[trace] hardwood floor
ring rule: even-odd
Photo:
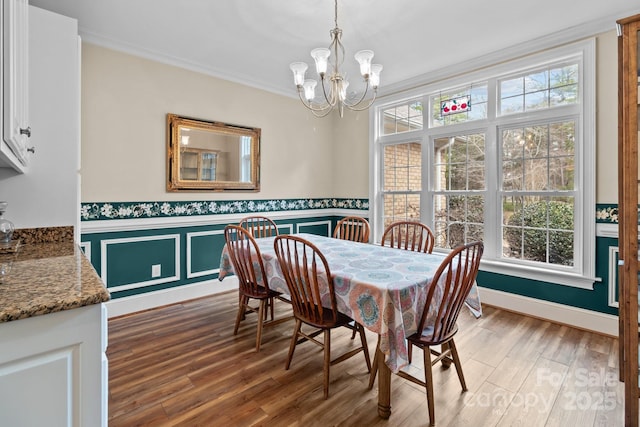
[[[357,356],[331,367],[330,399],[323,400],[322,354],[318,347],[309,343],[297,347],[290,370],[283,369],[294,324],[290,321],[264,330],[261,353],[255,353],[255,315],[251,314],[241,325],[237,336],[232,335],[238,301],[237,292],[230,292],[109,320],[109,423],[110,427],[127,426],[418,426],[429,425],[425,391],[418,386],[392,374],[392,414],[388,421],[379,419],[377,413],[377,382],[372,391],[367,390],[368,377],[363,357]],[[464,309],[460,316],[457,342],[469,391],[462,393],[455,370],[434,369],[436,426],[623,426],[623,384],[618,381],[617,340],[612,338],[484,306],[484,316],[476,320]],[[351,330],[345,329],[332,332],[333,355],[356,343],[350,339]],[[422,354],[414,348],[414,363],[408,369],[421,372]],[[276,301],[276,316],[290,315],[290,306]],[[374,354],[376,336],[367,330],[370,355]]]

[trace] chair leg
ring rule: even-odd
[[[446,370],[450,368],[451,364],[451,360],[450,359],[445,357],[441,361],[442,365],[442,369]],[[444,354],[449,351],[449,342],[448,342],[441,344],[441,354]]]
[[[234,335],[237,335],[238,330],[240,322],[240,321],[244,319],[245,307],[246,304],[248,299],[249,298],[244,295],[240,295],[239,306],[235,324],[234,329]]]
[[[449,342],[449,346],[454,363],[463,391],[468,391],[465,381],[461,363],[461,362],[454,342],[452,338]]]
[[[375,352],[374,357],[373,366],[371,371],[370,376],[368,387],[369,390],[371,390],[375,381],[378,370],[378,362],[379,364],[378,356],[378,352],[380,344],[380,336],[378,336],[378,338]]]
[[[413,345],[411,342],[407,341],[407,346],[408,362],[411,363],[412,361],[412,351]]]
[[[270,298],[269,300],[270,312],[271,319],[273,322],[274,318],[274,304],[275,300],[274,298]]]
[[[324,377],[324,400],[328,399],[329,393],[329,384],[330,362],[331,364],[330,357],[330,329],[324,329],[324,367],[323,371]]]
[[[370,373],[371,371],[371,364],[369,352],[366,340],[366,336],[365,334],[364,327],[356,322],[355,324],[358,331],[360,335],[362,347],[364,354],[365,359],[368,370],[367,372]]]
[[[259,352],[260,350],[262,334],[264,321],[264,315],[266,314],[265,305],[269,302],[262,298],[260,301],[258,315],[258,321],[256,339],[256,351]]]
[[[287,359],[285,368],[287,371],[290,367],[290,366],[296,345],[298,334],[300,330],[301,324],[301,320],[300,320],[296,318],[296,323],[292,337],[290,345],[290,347]]]
[[[434,407],[435,403],[434,401],[433,382],[432,369],[431,356],[431,352],[428,346],[423,348],[424,358],[424,366],[426,389],[427,398],[430,423],[431,427],[435,425],[435,412]]]
[[[241,320],[245,320],[245,316],[246,312],[244,309],[244,302],[245,294],[244,296],[241,292],[239,295],[239,306],[242,307],[242,311]]]

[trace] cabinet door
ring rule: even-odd
[[[28,120],[28,8],[28,0],[3,0],[3,131],[3,139],[22,164],[26,164],[27,138],[31,135]]]

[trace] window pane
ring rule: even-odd
[[[384,204],[384,225],[385,227],[391,223],[391,222],[403,220],[420,221],[420,194],[386,194],[383,196]]]
[[[516,129],[506,129],[502,131],[502,189],[506,191],[525,190],[533,191],[562,190],[573,190],[575,177],[574,158],[574,138],[575,122],[567,121]],[[519,161],[522,156],[525,161]]]
[[[434,178],[434,190],[485,190],[485,166],[484,162],[485,140],[485,134],[472,134],[447,137],[434,139],[434,164],[433,168]]]
[[[548,183],[548,164],[546,159],[541,160],[537,160],[525,160],[524,163],[525,172],[524,179],[524,189],[529,191],[546,190]]]
[[[520,112],[524,111],[524,97],[521,95],[517,96],[502,99],[500,104],[501,106],[501,114],[507,114]]]
[[[509,258],[515,258],[546,263],[571,266],[574,261],[574,203],[572,197],[558,198],[543,198],[535,196],[527,196],[523,197],[503,197],[503,256]]]
[[[435,226],[434,233],[436,236],[436,246],[440,248],[452,248],[462,244],[478,240],[483,240],[484,226],[484,196],[477,195],[473,196],[461,195],[435,195],[434,200]]]
[[[506,78],[499,82],[499,114],[503,115],[549,108],[556,106],[571,104],[578,102],[578,63],[571,63],[561,66],[554,66],[533,71],[520,76]]]
[[[549,168],[550,168],[549,185],[550,190],[574,190],[574,157],[561,157],[559,158],[551,158]]]
[[[568,104],[577,102],[578,87],[576,83],[575,84],[562,87],[554,88],[550,90],[550,105],[553,106]]]
[[[545,71],[537,72],[526,75],[524,79],[525,83],[525,92],[528,93],[544,90],[548,87],[548,74],[546,70]]]
[[[514,96],[524,94],[524,80],[521,78],[511,79],[503,80],[500,84],[500,93],[503,98],[509,98]]]
[[[420,143],[404,143],[402,144],[388,145],[384,147],[384,168],[383,179],[385,191],[416,191],[421,189],[421,147]]]
[[[533,110],[540,109],[548,107],[548,99],[547,101],[548,91],[542,91],[540,92],[533,92],[525,94],[525,110],[530,111],[528,110]]]
[[[487,119],[487,102],[488,98],[487,83],[477,85],[467,86],[445,92],[444,91],[430,97],[431,119],[431,125],[434,127],[445,126],[475,120]],[[440,107],[442,102],[445,101],[458,98],[464,96],[470,96],[469,101],[470,109],[464,112],[442,115]]]
[[[413,101],[409,103],[385,109],[382,113],[382,135],[387,135],[422,129],[423,125],[422,112],[423,111],[422,102],[418,101]]]

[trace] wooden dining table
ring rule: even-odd
[[[397,372],[409,363],[407,337],[416,332],[418,323],[423,312],[428,289],[433,285],[431,280],[446,255],[440,254],[428,254],[310,234],[301,233],[296,235],[313,243],[323,254],[327,260],[334,282],[339,310],[379,336],[378,355],[378,413],[381,418],[388,419],[391,413],[391,372]],[[264,264],[269,288],[288,295],[287,286],[275,254],[274,237],[256,238]],[[481,308],[477,287],[475,283],[465,303],[476,317],[481,316]],[[220,280],[234,272],[225,247],[222,251],[219,276]],[[429,307],[429,315],[435,315],[437,307]]]

